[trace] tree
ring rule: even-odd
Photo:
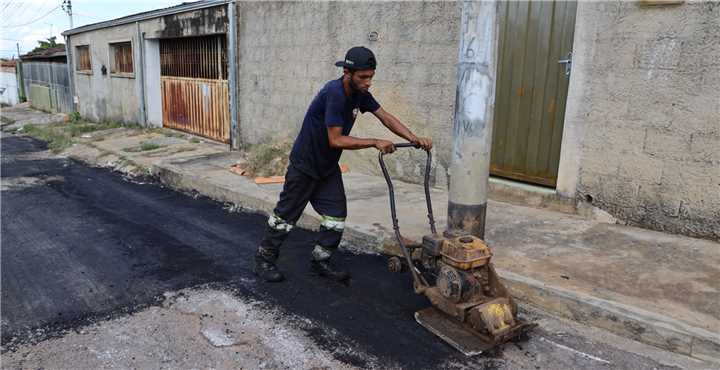
[[[65,45],[62,43],[57,43],[56,41],[57,37],[53,36],[45,40],[38,40],[39,46],[32,50],[32,52],[36,52],[46,50],[50,48],[59,47],[61,47]]]

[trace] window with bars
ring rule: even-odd
[[[212,35],[210,36],[189,37],[160,40],[160,47],[161,75],[166,76],[227,80],[227,52],[225,35]]]
[[[111,60],[112,60],[110,72],[114,74],[133,74],[133,65],[132,42],[120,42],[118,43],[111,43],[110,46]]]
[[[91,72],[91,62],[89,46],[87,44],[82,46],[76,46],[76,70],[78,71]]]

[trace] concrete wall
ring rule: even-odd
[[[341,69],[334,66],[334,62],[343,58],[347,48],[358,45],[368,46],[376,53],[378,65],[372,91],[382,106],[402,120],[418,135],[433,135],[436,141],[439,184],[444,184],[449,160],[455,92],[456,63],[458,51],[460,7],[455,2],[239,2],[238,7],[239,122],[243,143],[257,143],[281,135],[293,139],[300,126],[309,103],[324,83],[342,75]],[[389,168],[402,178],[418,180],[424,165],[424,152],[405,150],[389,158]],[[353,171],[379,174],[376,150],[345,151],[341,162],[349,164]],[[381,137],[400,141],[368,113],[357,118],[353,135],[361,137]],[[368,35],[377,31],[379,41],[369,41]]]
[[[141,88],[138,76],[138,66],[139,56],[138,41],[135,36],[137,32],[135,23],[97,30],[71,36],[73,58],[73,62],[77,63],[76,47],[89,44],[92,72],[88,73],[76,70],[76,66],[73,66],[75,87],[75,92],[78,97],[77,108],[81,115],[95,121],[103,121],[107,120],[128,123],[141,123],[140,104]],[[110,48],[109,43],[131,41],[133,48],[133,54],[134,74],[120,75],[111,74]],[[101,72],[103,65],[106,69],[106,75]]]
[[[14,68],[6,68],[4,66],[0,72],[0,103],[8,105],[15,105],[19,103],[18,94],[18,90],[17,75]]]
[[[147,122],[149,126],[158,127],[162,127],[162,105],[161,82],[160,55],[159,40],[155,39],[148,39],[144,41],[145,47],[145,92],[147,108]]]
[[[166,38],[195,36],[226,33],[228,28],[227,21],[227,14],[226,5],[215,7],[202,9],[194,11],[174,14],[143,21],[141,24],[141,28],[147,38]]]
[[[636,2],[581,2],[578,6],[573,67],[565,127],[558,190],[566,195],[592,199],[593,204],[630,223],[655,229],[690,235],[720,239],[720,3],[690,1],[678,6],[642,7]]]
[[[637,2],[607,2],[580,2],[578,6],[573,64],[562,145],[557,193],[568,198],[591,199],[593,204],[630,223],[655,229],[720,239],[720,4],[693,0],[677,6],[643,7]],[[294,138],[312,98],[326,81],[341,76],[341,70],[333,65],[350,46],[364,45],[374,50],[379,61],[373,92],[385,109],[395,114],[419,135],[432,136],[436,144],[433,180],[437,186],[446,186],[452,136],[460,10],[457,2],[238,2],[238,89],[239,121],[242,143],[251,144],[281,137]],[[99,75],[99,63],[108,63],[107,42],[135,39],[135,24],[73,35],[73,46],[93,43],[93,76],[76,75],[81,113],[95,119],[138,120],[139,81]],[[201,11],[144,21],[139,25],[146,39],[226,32],[225,11],[221,6],[212,12]],[[422,152],[406,150],[391,156],[388,167],[399,179],[419,181],[424,163]],[[350,165],[352,171],[379,174],[374,150],[346,152],[341,161]],[[394,138],[370,113],[357,119],[354,136]],[[146,102],[159,99],[150,85],[155,78],[151,72],[146,87]],[[145,43],[146,65],[155,54],[152,43]],[[148,107],[149,122],[157,124],[158,110]],[[376,42],[367,36],[376,31]]]
[[[138,24],[133,23],[94,30],[70,36],[74,54],[76,46],[89,45],[91,54],[92,74],[74,71],[75,90],[78,97],[78,110],[81,115],[97,121],[109,120],[128,123],[138,123],[151,126],[162,126],[162,111],[159,81],[159,38],[195,36],[225,33],[227,29],[226,7],[216,7],[164,16],[143,21]],[[134,73],[129,75],[114,75],[110,73],[110,42],[131,41],[133,45]],[[140,66],[145,66],[146,80],[143,87],[139,71]],[[143,122],[142,108],[143,98],[146,106],[146,118],[147,122]],[[144,64],[141,59],[140,44],[144,46]],[[107,69],[107,74],[103,75],[100,68],[104,65]],[[140,30],[142,40],[138,40],[138,25]]]
[[[568,198],[591,199],[593,204],[632,224],[696,236],[720,239],[720,3],[690,1],[678,6],[643,7],[637,2],[610,1],[606,2],[579,2],[575,35],[574,56],[561,154],[557,193]],[[239,119],[242,141],[250,144],[281,137],[294,138],[309,103],[323,83],[342,74],[333,64],[351,46],[364,45],[374,50],[379,62],[373,92],[381,104],[420,135],[431,135],[436,142],[434,178],[436,186],[445,186],[452,134],[460,8],[457,3],[382,2],[364,3],[238,2]],[[404,150],[388,161],[392,172],[401,179],[419,181],[423,163],[422,153]],[[375,150],[345,152],[341,161],[349,164],[353,171],[378,174]],[[364,137],[393,137],[368,113],[357,120],[353,135]],[[378,32],[379,41],[368,41],[369,32]]]

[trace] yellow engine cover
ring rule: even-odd
[[[516,322],[512,312],[512,308],[509,302],[506,298],[498,298],[485,304],[472,308],[469,317],[469,323],[477,330],[481,331],[485,330],[493,336],[498,336],[503,334],[516,325]]]
[[[487,264],[492,256],[492,253],[484,241],[474,236],[468,235],[447,240],[443,243],[441,253],[442,258],[445,263],[461,270],[468,270],[483,266]]]

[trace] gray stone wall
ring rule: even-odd
[[[626,222],[660,230],[720,240],[720,3],[690,1],[678,6],[644,7],[635,2],[613,2],[584,2],[579,4],[575,42],[576,60],[573,71],[583,83],[575,90],[577,105],[566,118],[566,127],[584,125],[579,151],[579,175],[576,194]]]
[[[589,201],[622,220],[644,227],[720,240],[720,3],[690,1],[676,6],[642,7],[639,2],[610,1],[578,3],[573,69],[566,118],[557,193]],[[249,144],[282,138],[294,139],[310,101],[325,82],[341,75],[341,70],[333,65],[350,46],[365,45],[375,51],[379,64],[372,91],[380,103],[419,135],[432,136],[436,143],[433,182],[438,186],[445,187],[450,157],[458,49],[460,8],[457,2],[241,2],[237,3],[238,16],[239,120],[242,143]],[[138,120],[139,79],[100,76],[99,63],[108,63],[107,42],[132,39],[136,47],[134,24],[71,36],[73,46],[91,43],[93,50],[93,75],[74,74],[81,114],[97,120],[112,119],[130,122]],[[221,22],[197,23],[196,17],[210,14],[219,19],[226,16],[222,10],[141,22],[141,30],[149,37],[183,33],[185,28],[224,31]],[[405,149],[387,159],[392,173],[399,179],[420,182],[425,154]],[[346,151],[341,161],[350,165],[351,171],[379,174],[376,150]],[[396,139],[369,113],[359,117],[352,135]],[[378,40],[373,41],[367,36],[375,31]]]
[[[578,7],[573,74],[567,111],[557,193],[588,200],[622,220],[647,228],[720,239],[720,4],[692,0],[678,6],[643,7],[639,2],[610,1],[606,2],[580,2]],[[446,186],[452,132],[460,10],[456,2],[349,2],[238,2],[239,77],[239,118],[243,143],[248,144],[281,138],[291,139],[296,135],[310,100],[327,80],[341,76],[341,70],[332,66],[350,46],[365,45],[375,51],[379,64],[372,91],[384,108],[395,114],[419,135],[432,136],[436,144],[433,180],[436,186]],[[402,150],[387,161],[394,176],[419,183],[424,161],[422,152]],[[352,171],[379,174],[375,150],[346,151],[341,161],[350,165]],[[369,113],[357,119],[353,136],[393,138]],[[369,41],[369,32],[378,32],[378,41]]]
[[[374,51],[378,60],[378,67],[371,90],[384,109],[394,114],[417,134],[432,136],[436,141],[438,183],[444,184],[449,159],[453,117],[460,9],[455,2],[239,2],[238,6],[239,78],[239,117],[242,141],[250,144],[281,137],[294,138],[300,126],[309,103],[324,83],[343,74],[341,69],[334,66],[334,62],[341,59],[348,48],[359,45],[367,46]],[[398,178],[418,181],[424,164],[424,154],[418,151],[405,150],[389,158],[389,167]],[[352,171],[379,174],[377,150],[345,151],[341,161],[350,165]],[[383,127],[371,113],[359,116],[352,134],[359,137],[377,137],[401,141]],[[378,41],[370,41],[367,35],[377,31]]]

